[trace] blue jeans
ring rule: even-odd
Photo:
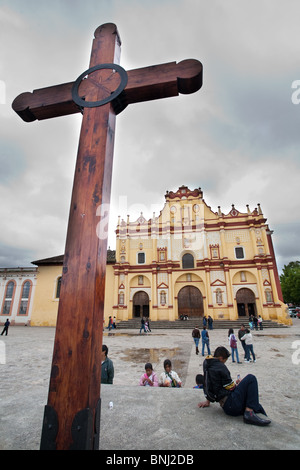
[[[243,348],[244,352],[244,359],[246,359],[246,351],[245,342],[243,341],[241,341],[241,344]]]
[[[209,356],[211,353],[209,345],[209,341],[206,341],[202,340],[202,356],[204,356],[204,349],[206,344],[207,348],[207,352]]]
[[[237,350],[237,348],[231,348],[232,360],[234,363],[234,354],[235,352],[237,362],[239,362],[238,348]]]
[[[236,416],[243,415],[246,407],[247,407],[253,410],[257,413],[261,413],[266,414],[265,411],[259,402],[258,385],[256,377],[252,374],[248,374],[240,383],[230,394],[227,399],[223,407],[225,413],[231,416]]]
[[[245,345],[246,351],[246,355],[245,359],[248,360],[250,360],[250,351],[251,353],[253,360],[257,359],[256,358],[254,353],[253,346],[252,344],[248,345],[247,344]]]

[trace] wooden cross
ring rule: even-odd
[[[36,90],[19,95],[12,104],[13,109],[27,122],[82,112],[83,116],[75,171],[63,266],[62,280],[47,405],[45,407],[41,441],[41,449],[99,449],[101,361],[103,326],[107,239],[97,233],[99,208],[110,202],[115,124],[116,115],[129,104],[195,92],[202,86],[202,66],[200,62],[192,59],[147,67],[126,72],[119,64],[121,42],[116,26],[109,23],[97,28],[94,35],[89,69],[73,82]]]

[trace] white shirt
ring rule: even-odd
[[[178,375],[175,371],[171,370],[169,374],[169,375],[165,372],[161,373],[159,381],[159,384],[164,384],[166,380],[167,381],[171,384],[171,378],[169,376],[170,374],[172,378],[176,380],[177,383],[181,383],[181,380]]]
[[[246,345],[250,345],[253,344],[253,338],[251,333],[247,333],[240,339],[246,342],[245,343]]]

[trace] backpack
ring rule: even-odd
[[[230,341],[230,347],[232,348],[236,348],[237,346],[237,342],[236,338],[232,333]]]

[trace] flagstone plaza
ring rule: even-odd
[[[101,385],[101,415],[100,450],[153,450],[268,449],[292,450],[300,448],[299,370],[300,366],[300,320],[293,318],[293,326],[284,328],[272,328],[261,331],[253,331],[254,349],[257,359],[256,363],[231,363],[231,356],[226,363],[234,380],[239,373],[243,377],[249,373],[255,374],[258,380],[260,400],[272,422],[266,429],[244,424],[242,417],[233,418],[226,415],[217,403],[201,410],[196,405],[203,400],[203,392],[194,388],[196,374],[202,372],[203,356],[195,354],[195,348],[190,330],[162,329],[140,334],[138,330],[105,330],[103,340],[109,349],[108,355],[113,361],[115,370],[114,385]],[[13,326],[9,328],[8,336],[1,336],[0,347],[1,392],[0,397],[0,450],[39,450],[42,423],[47,397],[54,340],[55,328]],[[138,383],[146,362],[151,362],[158,376],[163,370],[163,361],[167,358],[171,359],[173,367],[183,381],[182,389],[139,387]],[[211,351],[220,345],[228,346],[227,330],[216,329],[209,332]],[[242,349],[239,344],[239,358],[243,359]],[[108,407],[112,400],[113,408]]]

